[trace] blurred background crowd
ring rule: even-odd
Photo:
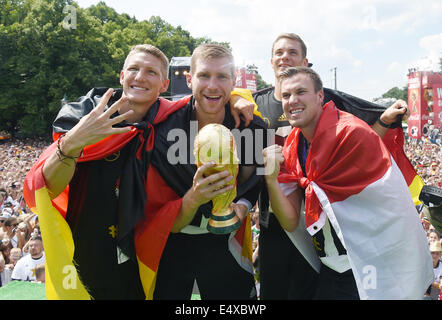
[[[0,258],[0,286],[5,286],[13,279],[17,280],[34,281],[44,282],[44,253],[39,226],[38,218],[27,206],[23,198],[23,184],[26,174],[45,148],[49,145],[49,141],[41,139],[23,139],[17,140],[0,134]]]
[[[426,184],[442,188],[442,172],[441,168],[442,154],[442,149],[441,145],[432,142],[428,139],[407,139],[404,147],[406,155],[414,167],[417,173],[419,174]]]

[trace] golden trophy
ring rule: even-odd
[[[206,176],[223,171],[228,170],[234,178],[228,184],[235,184],[234,188],[217,196],[212,199],[213,207],[207,227],[208,231],[215,234],[226,234],[236,230],[241,226],[241,222],[231,205],[236,196],[236,178],[238,174],[239,162],[237,157],[236,144],[233,136],[229,129],[220,124],[208,124],[201,129],[195,139],[194,144],[194,154],[197,168],[211,161],[216,162],[216,166],[206,171]]]

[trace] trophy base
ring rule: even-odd
[[[208,223],[207,228],[208,231],[214,234],[227,234],[232,232],[236,230],[241,226],[241,222],[234,210],[230,214],[222,216],[218,216],[212,215]]]

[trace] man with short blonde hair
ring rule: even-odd
[[[282,33],[284,34],[280,34],[275,40],[272,45],[272,53],[271,51],[272,56],[274,55],[274,51],[275,45],[279,40],[284,39],[290,39],[296,41],[300,44],[301,48],[301,54],[303,58],[306,58],[307,54],[307,48],[304,42],[301,38],[301,37],[296,34],[292,33]]]
[[[215,163],[206,163],[199,168],[187,157],[193,154],[192,149],[194,142],[191,134],[186,136],[186,148],[178,151],[187,160],[173,165],[168,160],[168,151],[175,142],[167,138],[170,132],[177,130],[191,132],[191,123],[197,120],[197,130],[211,123],[221,124],[232,131],[235,121],[229,111],[230,93],[235,83],[233,56],[227,48],[213,44],[205,44],[194,50],[191,71],[187,76],[187,84],[192,91],[192,95],[187,105],[170,116],[167,120],[156,127],[156,152],[152,156],[152,164],[161,176],[156,182],[156,187],[163,191],[159,200],[150,196],[150,201],[157,204],[158,209],[176,216],[159,265],[154,299],[163,300],[186,300],[191,298],[193,286],[196,280],[202,300],[217,300],[224,299],[239,300],[257,299],[251,259],[251,242],[249,247],[243,243],[234,246],[232,241],[236,239],[236,234],[231,229],[222,234],[213,234],[207,229],[208,216],[212,209],[211,200],[219,194],[228,191],[237,184],[237,199],[231,204],[238,216],[245,218],[241,227],[248,228],[244,233],[251,233],[251,229],[247,223],[247,207],[249,203],[255,203],[261,186],[261,178],[256,175],[256,155],[261,153],[264,143],[256,132],[260,130],[264,133],[261,138],[265,137],[266,124],[256,115],[248,128],[241,123],[238,130],[250,131],[253,139],[247,147],[255,148],[249,152],[254,155],[252,163],[246,163],[245,142],[241,147],[238,177],[233,177],[227,170],[212,174]],[[237,247],[250,253],[250,257],[238,256]],[[244,263],[250,258],[250,264]],[[230,182],[235,179],[235,183]]]
[[[128,54],[126,58],[124,63],[123,70],[127,68],[129,58],[132,54],[142,52],[149,54],[157,58],[161,61],[162,67],[162,75],[164,80],[169,78],[168,77],[169,61],[167,57],[161,50],[154,46],[149,44],[140,44],[133,47],[132,48]]]
[[[203,44],[196,48],[193,53],[191,58],[191,62],[190,73],[193,75],[195,71],[196,67],[197,60],[201,59],[206,60],[214,59],[219,58],[227,58],[229,61],[232,77],[235,77],[235,65],[233,56],[230,50],[226,47],[221,45],[213,44]]]

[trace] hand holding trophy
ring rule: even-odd
[[[229,129],[220,124],[208,124],[201,129],[195,139],[194,144],[194,155],[196,160],[196,164],[198,168],[209,162],[213,162],[217,165],[209,170],[209,175],[227,170],[234,177],[229,184],[236,184],[236,178],[238,174],[238,161],[236,149],[236,144],[233,136]],[[236,230],[240,227],[241,223],[231,205],[236,196],[236,187],[217,196],[212,199],[213,207],[207,228],[211,233],[218,234],[226,234]]]

